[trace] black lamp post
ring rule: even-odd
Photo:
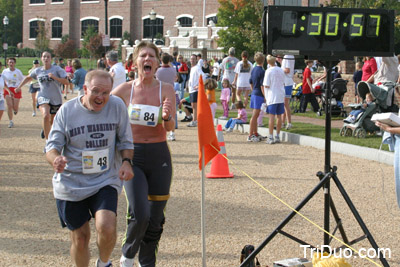
[[[105,4],[105,35],[108,35],[108,0],[104,0]]]
[[[8,46],[7,41],[6,33],[6,29],[9,23],[9,20],[7,16],[6,15],[3,19],[4,31],[4,41],[3,45],[4,55],[4,64],[5,68],[7,66],[6,63],[6,58]]]
[[[154,41],[154,34],[155,28],[154,30],[155,26],[155,22],[157,13],[153,10],[155,9],[153,7],[150,13],[149,12],[150,19],[152,23],[151,32],[152,40],[152,44]]]
[[[104,0],[105,4],[105,37],[103,38],[109,38],[107,37],[108,33],[108,0]],[[108,46],[104,45],[104,41],[103,40],[103,44],[105,48],[105,52],[107,52],[107,47]]]

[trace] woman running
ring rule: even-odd
[[[131,125],[134,142],[134,154],[133,161],[135,178],[124,184],[125,191],[128,201],[127,228],[122,249],[121,266],[133,266],[134,258],[137,253],[140,266],[155,266],[157,249],[163,228],[164,220],[164,211],[168,199],[172,175],[172,166],[170,153],[166,140],[166,132],[175,129],[175,93],[172,85],[155,80],[155,73],[160,64],[158,49],[155,45],[149,42],[141,41],[133,53],[133,63],[138,69],[138,79],[122,84],[113,90],[112,94],[121,97],[128,108],[129,118]]]

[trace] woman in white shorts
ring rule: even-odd
[[[253,67],[251,62],[249,61],[248,60],[248,52],[246,51],[241,52],[242,61],[238,62],[238,63],[235,68],[235,77],[233,83],[234,84],[236,84],[237,89],[236,93],[237,99],[237,101],[241,101],[244,103],[244,107],[247,107],[248,101],[248,97],[251,90],[250,84],[249,80],[251,75],[251,71]],[[244,96],[244,100],[241,99],[242,93]]]

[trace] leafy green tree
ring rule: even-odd
[[[4,29],[2,21],[5,15],[9,18],[9,23],[7,27],[7,41],[10,46],[16,46],[20,42],[22,42],[22,35],[23,15],[22,8],[23,4],[23,0],[0,0],[0,16],[1,22],[0,33],[3,38],[4,36]]]
[[[224,47],[224,51],[227,52],[230,47],[235,47],[239,57],[242,50],[248,51],[251,56],[255,54],[255,52],[262,50],[262,46],[261,23],[263,7],[262,1],[258,0],[219,0],[220,6],[218,10],[218,22],[217,26],[228,27],[226,30],[220,30],[218,33],[219,37],[218,42],[219,46]]]
[[[50,40],[48,37],[48,27],[46,27],[45,22],[41,21],[38,21],[38,25],[37,34],[35,41],[35,48],[40,51],[49,51],[49,46]]]

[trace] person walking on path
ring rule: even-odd
[[[267,111],[269,114],[269,136],[266,142],[268,144],[280,143],[280,138],[279,136],[282,123],[282,116],[281,116],[284,112],[284,99],[285,95],[284,82],[284,71],[280,67],[276,66],[276,58],[268,54],[267,61],[269,67],[265,73],[265,76],[263,84],[264,86],[264,92],[267,104]],[[274,139],[273,135],[275,121],[275,117],[277,117],[276,134]]]
[[[4,95],[6,100],[8,117],[9,119],[9,123],[8,128],[12,128],[14,126],[13,117],[15,115],[18,113],[20,100],[22,97],[22,92],[16,91],[16,89],[20,84],[24,77],[22,73],[19,69],[15,68],[16,60],[15,58],[8,58],[7,62],[9,67],[3,70],[2,75],[4,80],[6,84],[6,90],[4,91]]]
[[[112,78],[109,73],[102,70],[94,70],[86,76],[84,88],[84,95],[73,99],[62,106],[55,118],[46,147],[46,159],[55,171],[53,178],[53,190],[62,227],[67,227],[70,231],[71,245],[70,254],[75,266],[88,266],[90,258],[89,244],[90,238],[90,230],[89,221],[93,217],[95,221],[99,254],[96,264],[97,267],[108,267],[113,265],[109,260],[116,243],[116,218],[118,195],[121,191],[123,182],[133,179],[132,161],[133,153],[132,135],[128,121],[128,115],[124,103],[118,97],[110,96],[112,85]]]
[[[313,61],[311,60],[306,60],[305,63],[306,63],[306,67],[303,73],[302,92],[302,97],[300,105],[300,112],[305,113],[309,102],[311,102],[312,107],[314,112],[318,112],[319,106],[315,96],[315,90],[312,85],[311,66],[312,68]]]
[[[32,101],[32,116],[35,117],[36,115],[37,103],[36,105],[37,92],[40,91],[40,86],[37,80],[32,80],[30,84],[29,91],[31,93]],[[33,61],[33,65],[31,69],[28,72],[29,76],[33,70],[34,71],[36,68],[40,67],[39,61],[37,59]]]
[[[250,84],[252,92],[250,102],[250,106],[253,110],[251,119],[250,120],[250,126],[249,135],[246,141],[257,142],[261,141],[262,137],[258,133],[258,119],[260,115],[261,107],[265,101],[263,83],[265,72],[263,68],[264,60],[264,56],[261,52],[257,52],[254,57],[255,61],[258,64],[252,70],[250,77]]]
[[[43,121],[42,123],[44,136],[47,140],[53,121],[54,117],[57,112],[62,104],[62,94],[60,88],[60,84],[68,85],[67,75],[65,71],[60,67],[56,65],[51,65],[51,53],[46,51],[42,53],[41,59],[43,63],[43,66],[35,69],[31,74],[24,79],[16,89],[15,92],[20,92],[22,87],[27,83],[34,79],[38,80],[40,87],[40,91],[38,92],[37,101],[41,112],[43,116]]]
[[[128,204],[126,233],[123,242],[120,263],[122,267],[133,267],[134,259],[138,253],[138,259],[141,266],[155,266],[158,244],[162,233],[165,220],[164,213],[169,196],[172,177],[172,166],[171,155],[166,140],[166,132],[172,130],[175,126],[175,94],[173,86],[155,79],[155,73],[160,63],[158,49],[153,43],[142,41],[136,47],[133,53],[133,61],[138,70],[138,79],[123,84],[113,90],[112,94],[122,98],[127,108],[133,136],[135,153],[133,159],[135,178],[125,183],[124,187]]]

